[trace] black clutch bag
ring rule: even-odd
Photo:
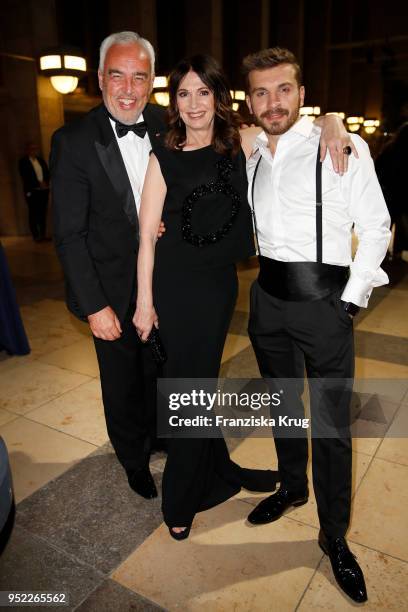
[[[152,352],[153,359],[157,365],[161,365],[165,363],[167,359],[167,355],[159,334],[157,329],[154,325],[147,339],[147,343],[150,347]]]

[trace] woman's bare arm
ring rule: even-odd
[[[259,127],[247,127],[249,128],[240,129],[241,142],[241,146],[247,159],[250,157],[256,137],[261,133],[262,129]]]
[[[323,162],[328,150],[332,160],[333,169],[341,175],[348,171],[348,156],[343,153],[344,146],[350,146],[355,157],[359,157],[357,151],[351,139],[350,135],[346,130],[340,117],[333,115],[325,115],[320,117],[316,118],[316,124],[322,129],[320,142],[321,150],[321,159]],[[250,127],[240,130],[241,141],[241,145],[247,159],[249,158],[252,152],[255,140],[261,131],[260,127]]]
[[[140,240],[137,267],[137,306],[133,321],[142,341],[146,341],[153,325],[158,326],[158,321],[153,302],[152,282],[154,263],[154,256],[157,237],[157,229],[160,223],[164,203],[167,191],[167,187],[162,174],[159,163],[155,155],[151,153],[144,183],[139,216]]]

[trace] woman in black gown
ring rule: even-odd
[[[162,375],[168,378],[214,378],[218,376],[222,353],[238,292],[236,263],[254,254],[250,211],[246,197],[247,186],[244,155],[241,149],[238,126],[231,109],[231,99],[227,83],[216,61],[206,56],[197,56],[190,61],[181,62],[169,78],[172,117],[169,134],[151,158],[145,180],[140,215],[140,246],[138,268],[138,297],[135,324],[144,341],[154,323],[160,320],[160,334],[168,356]],[[262,490],[275,490],[276,474],[270,471],[243,470],[230,459],[224,439],[170,439],[162,487],[164,519],[172,536],[178,539],[186,537],[196,512],[212,507],[237,493],[243,485]],[[151,230],[162,216],[167,232],[157,244]]]
[[[170,76],[169,132],[151,156],[144,184],[140,214],[140,243],[138,263],[138,297],[134,323],[142,340],[146,340],[153,325],[160,323],[160,334],[168,356],[163,375],[167,378],[217,378],[223,349],[237,296],[236,262],[255,254],[250,210],[247,201],[247,184],[244,155],[236,118],[231,109],[232,102],[227,82],[217,62],[210,57],[201,55],[180,62]],[[242,468],[231,460],[223,438],[172,438],[168,445],[168,456],[163,476],[162,495],[163,516],[173,538],[182,539],[188,536],[195,513],[209,508],[235,495],[242,486],[251,490],[266,491],[275,489],[277,473],[266,470],[250,470]],[[162,217],[167,232],[156,245],[157,227]]]

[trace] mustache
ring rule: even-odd
[[[278,107],[274,109],[269,109],[265,111],[261,114],[261,118],[271,118],[272,115],[277,114],[287,115],[289,114],[288,110],[285,109],[281,107]]]

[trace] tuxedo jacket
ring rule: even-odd
[[[19,160],[19,171],[22,178],[23,183],[23,187],[25,195],[40,187],[40,184],[38,180],[33,166],[28,155],[26,155]],[[43,178],[44,182],[48,184],[50,176],[48,167],[44,159],[37,156],[37,159],[42,169],[43,173]]]
[[[104,105],[99,105],[84,117],[57,130],[52,137],[50,160],[54,234],[56,249],[65,274],[68,309],[79,318],[83,319],[107,306],[111,306],[122,322],[135,295],[136,279],[136,267],[139,239],[138,217],[132,189],[116,138]],[[158,135],[166,129],[164,108],[148,104],[143,113],[153,151],[159,141]]]

